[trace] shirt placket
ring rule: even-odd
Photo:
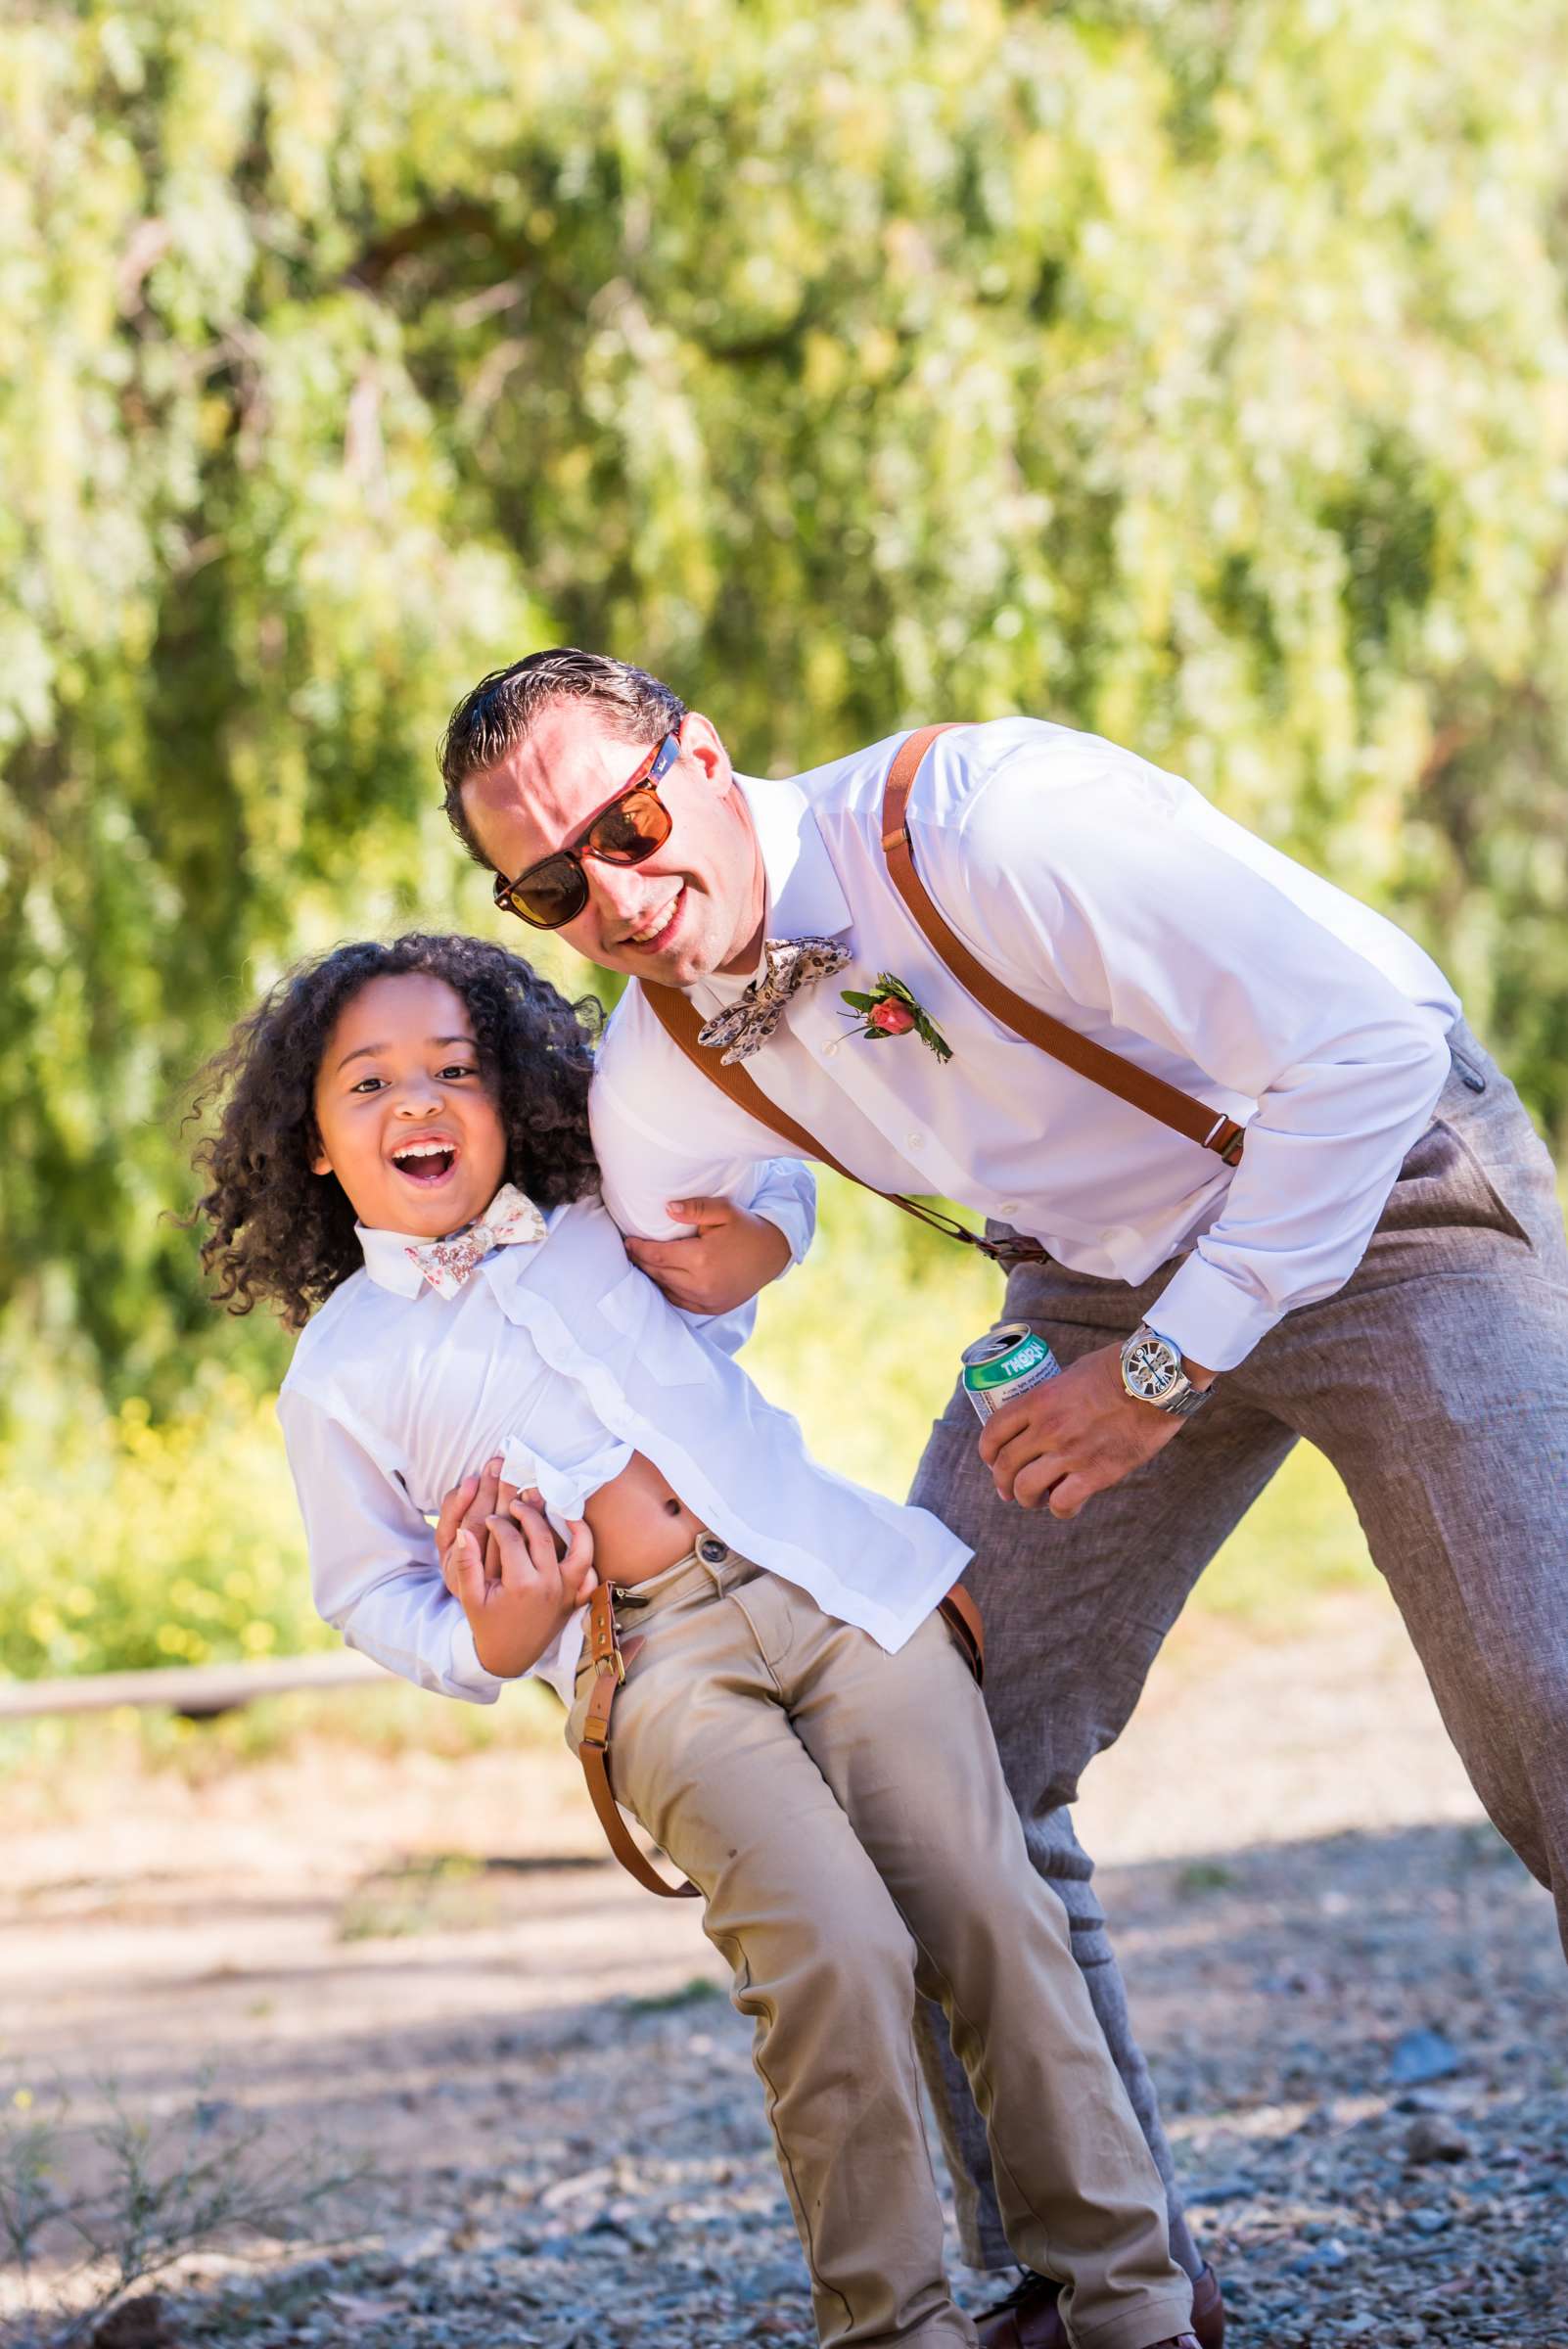
[[[817,989],[791,1005],[787,1017],[792,1035],[811,1055],[837,1088],[883,1133],[896,1151],[926,1178],[925,1188],[938,1196],[962,1197],[975,1189],[973,1167],[964,1164],[947,1149],[927,1110],[907,1101],[897,1081],[899,1055],[928,1049],[913,1034],[875,1044],[859,1036],[841,1016],[836,989],[831,1001],[824,1000],[826,989]],[[831,1134],[817,1137],[831,1148]],[[953,1075],[950,1064],[942,1074]]]

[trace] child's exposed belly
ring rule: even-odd
[[[586,1499],[582,1511],[594,1538],[596,1569],[602,1582],[632,1584],[666,1570],[688,1552],[704,1528],[701,1522],[676,1496],[659,1469],[645,1456],[635,1451],[622,1470]]]

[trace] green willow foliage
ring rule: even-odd
[[[1085,6],[906,0],[13,0],[0,39],[0,1092],[10,1327],[86,1343],[114,1391],[158,1376],[204,1324],[188,1237],[159,1218],[189,1194],[170,1104],[236,1006],[298,949],[412,912],[491,922],[436,811],[434,746],[446,709],[480,669],[546,640],[583,640],[647,660],[710,712],[752,770],[807,763],[909,720],[1024,708],[1109,733],[1188,773],[1243,819],[1407,919],[1438,948],[1561,1140],[1568,1129],[1568,868],[1561,753],[1568,660],[1568,350],[1562,280],[1568,50],[1562,0],[1135,0]]]

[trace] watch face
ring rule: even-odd
[[[1124,1380],[1130,1392],[1140,1399],[1156,1403],[1171,1393],[1182,1377],[1179,1354],[1168,1341],[1151,1333],[1139,1337],[1128,1349],[1124,1359]]]

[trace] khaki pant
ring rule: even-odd
[[[755,2019],[754,2055],[810,2278],[822,2342],[974,2344],[974,2328],[951,2300],[942,2267],[942,2215],[924,2137],[912,2023],[917,1989],[938,2000],[986,2124],[1007,2234],[1021,2262],[1061,2279],[1068,2329],[1083,2349],[1148,2349],[1190,2324],[1190,2286],[1168,2257],[1164,2189],[1072,1958],[1063,1908],[1031,1868],[978,1691],[942,1620],[933,1616],[896,1657],[708,1536],[699,1554],[617,1599],[623,1633],[642,1638],[616,1701],[611,1760],[616,1795],[704,1892],[706,1932],[733,1967],[735,2006]],[[567,1733],[576,1751],[588,1699],[585,1669]]]

